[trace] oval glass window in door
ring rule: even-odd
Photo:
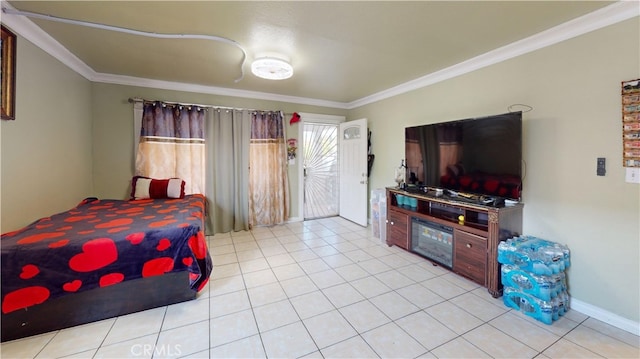
[[[345,140],[356,139],[360,138],[360,129],[361,128],[353,126],[355,127],[349,127],[343,130],[343,137]]]

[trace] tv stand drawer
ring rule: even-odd
[[[454,272],[462,275],[484,286],[486,285],[487,242],[486,238],[456,229],[454,231]]]

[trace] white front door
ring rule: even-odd
[[[340,175],[339,212],[340,216],[363,226],[367,227],[367,194],[368,188],[367,163],[368,137],[367,118],[358,120],[341,123],[339,130]]]

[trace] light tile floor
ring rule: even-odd
[[[195,300],[4,343],[0,347],[1,358],[301,358],[483,358],[640,358],[639,337],[572,310],[551,325],[546,325],[504,306],[501,300],[492,298],[486,289],[403,250],[383,244],[367,229],[336,217],[208,237],[215,268],[210,283]]]

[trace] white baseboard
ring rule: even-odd
[[[572,298],[570,300],[570,309],[575,310],[588,316],[606,323],[628,332],[637,336],[640,336],[640,323],[628,319],[607,311],[603,309],[576,299]]]
[[[287,221],[286,223],[289,223],[300,222],[304,220],[302,217],[290,217]]]

